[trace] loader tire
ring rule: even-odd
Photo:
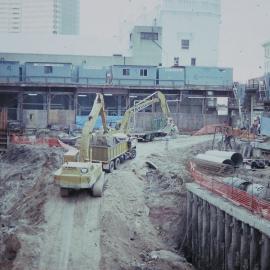
[[[104,173],[95,183],[92,188],[92,196],[95,197],[102,197],[105,181],[104,177]]]

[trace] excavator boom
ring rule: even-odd
[[[160,103],[161,108],[166,118],[167,119],[171,118],[171,113],[167,102],[164,94],[159,91],[156,92],[148,96],[144,99],[140,101],[126,111],[122,120],[120,124],[119,130],[124,133],[127,134],[129,129],[128,125],[132,116],[136,113],[155,103]]]
[[[96,96],[92,109],[89,115],[88,114],[88,119],[84,126],[82,130],[82,134],[80,146],[80,161],[85,162],[85,161],[89,161],[91,160],[90,151],[90,144],[91,134],[93,130],[99,114],[101,114],[104,133],[107,133],[108,129],[106,123],[106,117],[104,101],[103,95],[97,92]]]

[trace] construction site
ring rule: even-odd
[[[237,81],[237,66],[225,67],[218,65],[218,41],[221,12],[219,0],[174,1],[162,0],[159,9],[160,15],[153,25],[134,25],[129,34],[130,54],[95,55],[66,53],[65,45],[60,53],[36,52],[32,42],[23,38],[29,50],[22,52],[12,50],[17,33],[7,36],[0,49],[0,270],[209,270],[270,270],[270,42],[263,43],[265,68],[261,75],[250,77],[245,83]],[[212,33],[207,38],[201,35],[203,25]],[[57,43],[58,34],[54,27],[54,47]],[[13,2],[12,9],[20,9]]]

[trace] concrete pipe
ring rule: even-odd
[[[194,158],[197,159],[198,159],[210,162],[221,164],[225,164],[229,165],[234,166],[234,164],[232,160],[231,159],[215,156],[208,154],[199,154]]]
[[[246,191],[248,186],[251,184],[249,181],[241,179],[237,177],[227,177],[223,179],[223,182],[229,185],[244,191]]]
[[[242,154],[235,152],[222,151],[214,150],[210,150],[205,153],[207,155],[209,155],[223,158],[224,159],[228,159],[232,160],[234,166],[238,166],[242,164],[243,162],[243,158]]]

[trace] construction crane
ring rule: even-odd
[[[116,129],[123,133],[128,134],[135,136],[140,140],[149,141],[153,140],[154,137],[160,136],[164,136],[170,134],[174,134],[178,132],[178,130],[173,120],[165,95],[158,91],[153,93],[137,103],[126,111],[121,122],[117,125]],[[159,102],[162,111],[164,115],[167,122],[167,125],[163,128],[159,130],[154,131],[140,132],[140,133],[130,130],[129,125],[131,119],[137,112],[141,111],[151,105]]]
[[[90,142],[95,123],[100,113],[101,114],[104,132],[107,133],[106,118],[104,107],[104,100],[102,94],[97,93],[92,109],[85,124],[83,128],[82,133],[79,150],[75,148],[70,146],[68,147],[69,151],[64,154],[64,163],[60,169],[55,172],[54,177],[55,181],[60,187],[60,192],[62,197],[68,196],[72,190],[87,189],[91,189],[93,196],[98,197],[102,196],[103,187],[104,183],[104,174],[101,163],[91,163],[91,151]]]

